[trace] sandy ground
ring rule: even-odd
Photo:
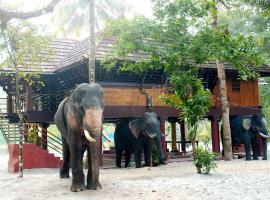
[[[103,188],[97,191],[87,190],[82,192],[74,193],[70,191],[71,179],[60,179],[59,174],[57,169],[42,169],[24,170],[24,177],[19,179],[18,174],[11,174],[7,172],[7,155],[5,149],[0,149],[0,200],[46,200],[54,199],[63,200],[82,200],[86,199],[97,200],[136,200],[140,199],[155,200],[210,200],[214,199],[243,200],[270,200],[270,161],[247,161],[239,159],[228,162],[222,161],[217,162],[218,168],[210,175],[202,175],[196,174],[195,168],[191,162],[177,162],[166,164],[168,165],[153,168],[129,169],[102,169],[100,172],[100,181]]]

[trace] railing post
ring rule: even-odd
[[[42,126],[41,134],[42,132],[42,148],[45,150],[49,149],[48,148],[48,144],[47,133],[47,129],[49,126],[50,125],[46,123],[42,123],[41,128]]]

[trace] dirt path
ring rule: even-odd
[[[254,161],[234,160],[230,162],[220,161],[217,162],[218,168],[209,176],[196,174],[195,169],[192,162],[180,162],[170,163],[164,166],[152,168],[130,169],[105,169],[100,171],[100,179],[102,186],[102,190],[94,191],[89,190],[77,193],[70,192],[71,179],[59,179],[59,174],[57,169],[36,169],[24,171],[24,178],[18,178],[18,174],[11,174],[7,173],[7,158],[5,150],[0,149],[0,200],[48,200],[52,199],[63,200],[82,200],[86,199],[97,200],[136,200],[140,199],[153,200],[212,200],[220,199],[229,200],[270,200],[270,161]]]

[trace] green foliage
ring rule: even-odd
[[[33,132],[33,129],[28,136],[28,142],[31,143],[36,144],[38,146],[42,146],[42,140],[40,136],[34,134],[37,134]]]
[[[195,148],[195,154],[194,152],[195,157],[193,162],[196,168],[198,173],[201,174],[209,174],[211,170],[214,170],[217,166],[215,162],[214,161],[216,157],[216,155],[208,151],[208,149],[200,146],[199,146]]]
[[[246,35],[252,35],[255,41],[259,44],[257,50],[263,57],[263,62],[269,64],[270,62],[269,56],[270,50],[270,45],[269,28],[268,23],[269,25],[269,16],[262,15],[262,10],[255,7],[249,4],[244,4],[248,2],[239,0],[238,0],[236,5],[227,10],[223,8],[223,12],[220,12],[219,17],[219,23],[225,26],[227,26],[230,33],[235,36],[239,34]]]
[[[265,84],[259,84],[259,91],[260,103],[262,107],[262,111],[264,114],[267,120],[268,124],[270,123],[270,103],[269,105],[270,99],[270,78],[268,77],[269,78],[265,78]],[[269,125],[268,128],[270,128]],[[269,129],[268,131],[270,131]]]
[[[209,147],[208,146],[211,140],[210,134],[208,132],[204,131],[200,132],[199,131],[197,138],[197,139],[203,143],[205,147]]]
[[[257,66],[260,66],[262,63],[262,59],[257,49],[258,45],[255,40],[251,36],[245,37],[242,35],[233,36],[233,35],[224,32],[225,28],[223,27],[219,27],[215,29],[205,27],[194,36],[191,48],[191,52],[194,56],[194,60],[200,63],[209,60],[213,61],[217,60],[230,63],[234,65],[239,72],[239,78],[243,80],[254,79],[258,78],[259,74],[255,71]]]
[[[115,66],[120,58],[122,66],[120,70],[132,71],[139,74],[148,70],[162,69],[168,76],[169,85],[172,87],[170,94],[166,94],[161,97],[165,102],[180,110],[180,118],[184,120],[188,123],[193,148],[195,148],[195,142],[198,126],[197,122],[204,117],[212,103],[211,92],[207,89],[203,87],[203,82],[200,78],[199,74],[203,66],[210,61],[220,61],[234,65],[239,72],[239,78],[244,80],[257,78],[256,67],[262,64],[261,54],[258,50],[259,46],[258,42],[253,37],[239,34],[229,34],[226,26],[218,26],[213,29],[210,20],[211,16],[219,14],[216,12],[217,1],[209,0],[200,1],[198,0],[174,0],[170,1],[162,0],[155,0],[155,19],[149,19],[140,17],[130,20],[124,19],[110,22],[104,32],[102,36],[116,36],[117,43],[114,47],[114,56],[106,59],[103,63],[108,66],[108,69]],[[129,56],[131,53],[141,55],[139,59],[132,62]]]

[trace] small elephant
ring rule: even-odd
[[[265,118],[263,114],[260,114],[256,115],[238,116],[230,119],[230,123],[232,138],[232,145],[234,146],[238,144],[244,144],[246,156],[246,160],[251,160],[251,151],[250,147],[252,144],[253,157],[254,161],[258,159],[258,135],[262,135],[263,145],[263,160],[267,160],[267,138],[269,138],[268,132],[267,129],[267,123]]]
[[[83,155],[86,149],[87,150],[88,160],[88,166],[87,183],[86,188],[95,190],[101,188],[99,180],[99,153],[102,124],[102,115],[104,107],[103,98],[103,89],[97,84],[91,84],[83,83],[78,86],[59,104],[58,109],[54,117],[54,121],[62,136],[63,156],[63,165],[60,169],[60,178],[69,178],[69,169],[71,166],[73,175],[72,182],[71,191],[75,192],[78,191],[82,191],[85,187],[84,182],[85,184],[83,169]]]
[[[152,145],[153,139],[156,146],[159,160],[161,164],[164,164],[165,158],[162,149],[161,142],[161,138],[162,134],[160,130],[160,123],[155,112],[145,112],[142,118],[136,119],[127,119],[117,125],[114,137],[115,142],[116,156],[116,167],[121,167],[122,151],[125,151],[126,155],[125,160],[125,167],[129,166],[131,154],[135,152],[135,160],[136,168],[141,168],[141,157],[142,147],[144,151],[145,166],[151,166],[151,161]]]

